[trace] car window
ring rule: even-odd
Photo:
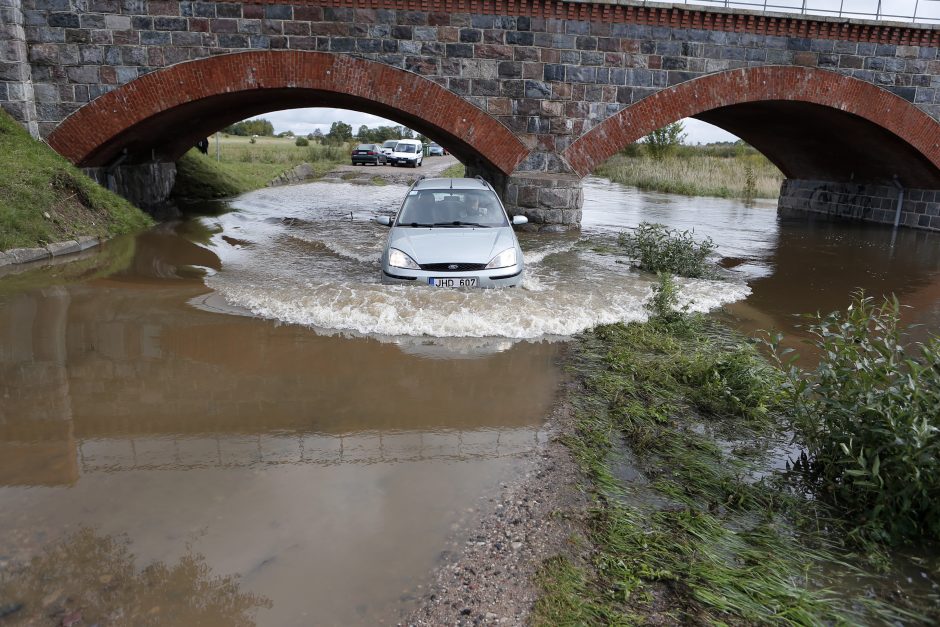
[[[399,143],[395,140],[388,140],[383,144],[383,148],[393,148]]]
[[[361,144],[357,146],[356,150],[373,150],[373,145],[371,144]]]
[[[413,224],[447,226],[479,226],[492,227],[505,226],[509,223],[494,192],[487,190],[411,190],[399,214],[397,225],[408,226]]]
[[[411,153],[416,153],[415,146],[416,145],[410,144],[398,143],[395,149],[396,152]]]

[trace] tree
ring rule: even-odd
[[[367,125],[361,125],[358,130],[357,137],[360,142],[364,142],[371,141],[370,130]]]
[[[326,135],[327,142],[331,145],[340,145],[349,141],[352,139],[352,126],[340,121],[332,123],[330,131]]]
[[[254,135],[263,136],[274,136],[274,128],[271,122],[263,118],[258,119],[241,121],[223,129],[224,133],[240,136],[250,136]]]
[[[675,122],[655,131],[647,136],[644,141],[649,154],[655,159],[663,159],[673,152],[680,145],[681,145],[687,136],[684,132],[684,125],[680,122]]]

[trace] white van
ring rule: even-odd
[[[380,152],[388,158],[389,158],[394,150],[395,147],[399,140],[397,139],[391,139],[385,141],[382,145]]]
[[[423,146],[421,141],[412,139],[403,139],[398,141],[392,153],[388,158],[389,165],[407,165],[413,167],[420,167],[423,161]]]

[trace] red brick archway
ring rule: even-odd
[[[907,101],[877,86],[829,71],[799,67],[767,66],[726,71],[687,81],[649,96],[607,119],[571,144],[563,154],[574,170],[585,176],[621,149],[661,127],[686,117],[694,117],[727,129],[753,145],[776,163],[788,178],[816,178],[824,180],[887,180],[896,176],[908,187],[940,188],[940,124]]]
[[[322,106],[352,109],[387,117],[441,141],[466,163],[479,162],[510,174],[529,152],[510,130],[483,111],[434,82],[416,74],[384,64],[343,55],[305,51],[254,51],[216,56],[183,63],[150,73],[94,100],[65,119],[47,138],[50,146],[79,166],[107,165],[123,154],[145,160],[154,157],[173,161],[193,145],[195,141],[235,121],[274,110],[298,107]]]

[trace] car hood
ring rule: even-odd
[[[444,263],[487,263],[497,254],[508,248],[516,246],[511,227],[479,228],[462,227],[426,228],[394,227],[389,235],[389,246],[403,251],[419,264]]]

